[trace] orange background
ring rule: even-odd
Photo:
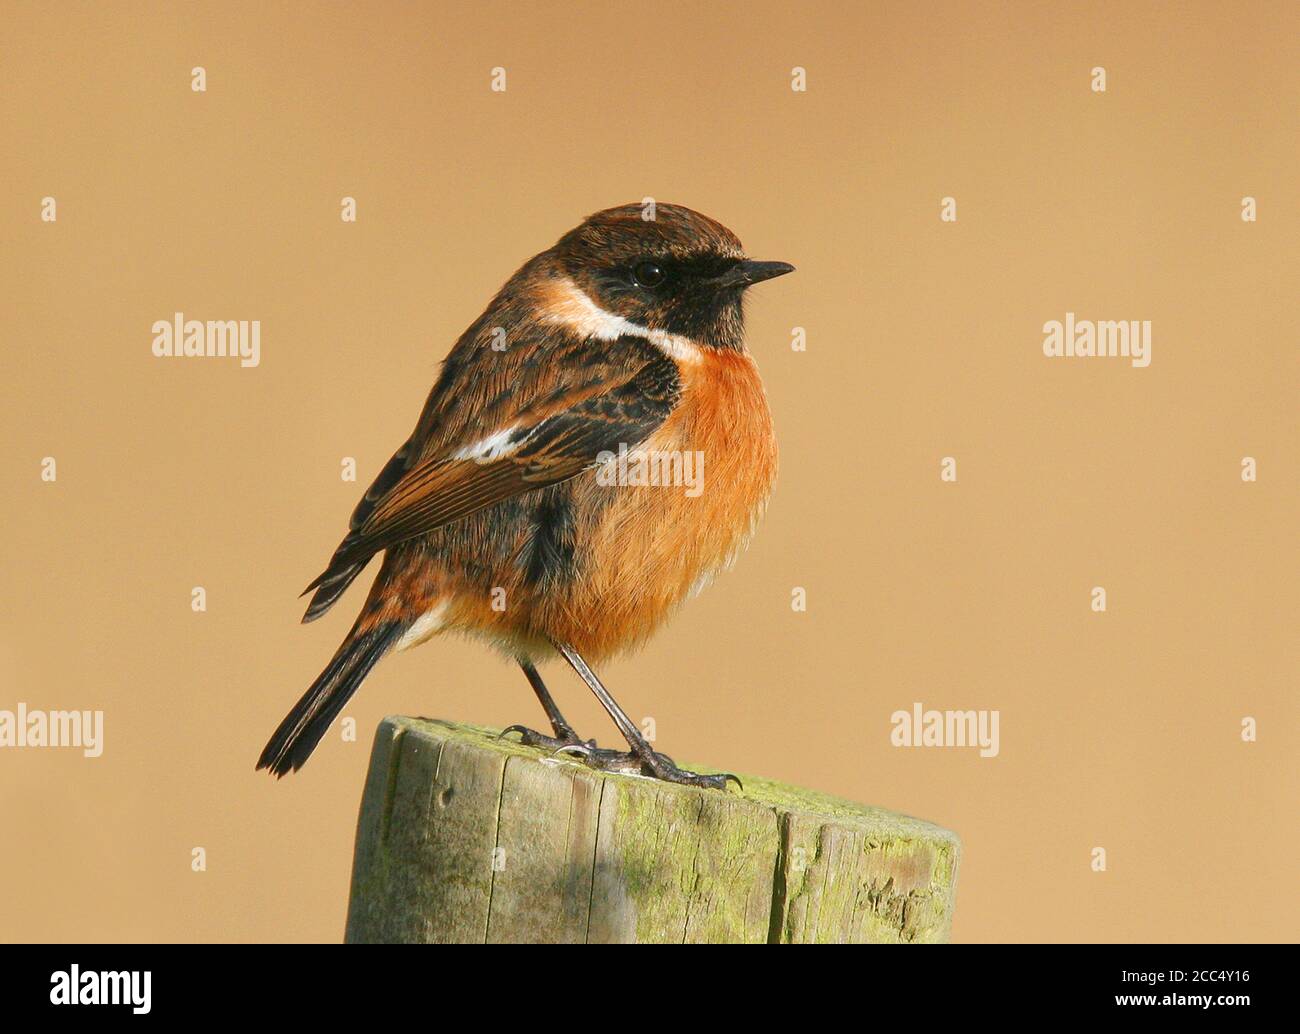
[[[755,257],[793,261],[799,273],[754,291],[749,338],[767,382],[782,448],[782,472],[767,520],[737,568],[692,604],[643,652],[601,672],[633,717],[654,716],[663,750],[917,814],[958,831],[964,842],[954,940],[1282,940],[1296,937],[1296,473],[1296,5],[824,4],[0,4],[0,290],[3,294],[0,592],[0,708],[104,709],[106,753],[0,749],[0,939],[335,940],[341,938],[357,806],[373,727],[388,712],[497,724],[543,719],[522,676],[476,644],[444,639],[382,663],[350,706],[359,741],[331,732],[305,771],[277,785],[252,768],[266,737],[332,653],[364,595],[359,586],[323,621],[302,629],[297,592],[324,566],[361,491],[411,429],[442,356],[509,273],[593,210],[650,196],[699,208],[736,230]],[[180,311],[193,318],[262,320],[262,365],[152,357],[150,324]],[[917,701],[934,708],[1001,709],[1001,753],[891,747],[889,715]],[[1065,316],[1153,321],[1153,362],[1043,358],[1041,324]],[[554,664],[545,670],[574,724],[611,743],[616,735],[579,682]],[[939,481],[942,456],[957,457],[959,482]],[[1257,457],[1259,483],[1240,481],[1242,456]],[[1108,589],[1108,613],[1090,611],[1091,586]],[[1258,198],[1259,222],[1239,219],[1242,196]],[[341,197],[358,199],[358,223],[339,220]],[[358,484],[340,481],[343,456],[358,458]],[[791,587],[808,589],[808,613],[791,612]],[[1244,715],[1259,720],[1259,742],[1240,741]],[[40,481],[41,457],[57,458],[58,482]],[[957,199],[958,222],[939,221],[942,197]],[[1090,871],[1092,847],[1107,848],[1108,872]],[[57,223],[39,220],[45,195],[58,199]],[[207,588],[208,612],[190,611],[194,585]],[[807,68],[807,93],[789,89],[793,66]],[[207,68],[207,93],[189,89],[194,65]],[[1108,92],[1089,89],[1095,65],[1107,68]],[[191,872],[192,847],[207,849],[208,871]],[[793,326],[807,328],[807,352],[790,350]],[[507,68],[507,92],[488,89],[496,65]]]

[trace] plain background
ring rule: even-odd
[[[737,231],[754,257],[795,262],[798,273],[754,291],[748,336],[767,383],[782,445],[782,472],[768,517],[747,555],[640,653],[601,672],[633,717],[653,716],[661,746],[677,756],[795,782],[934,820],[964,839],[954,940],[1285,940],[1297,935],[1296,459],[1296,4],[1131,4],[13,4],[0,9],[0,289],[2,296],[0,707],[104,709],[106,753],[92,761],[71,750],[0,750],[0,939],[339,940],[358,803],[373,727],[388,712],[497,724],[543,719],[522,676],[479,645],[443,639],[382,663],[349,708],[359,741],[331,732],[304,772],[276,784],[252,768],[265,739],[347,631],[370,575],[322,622],[299,628],[299,590],[322,568],[363,488],[410,430],[444,353],[512,270],[592,211],[649,196],[701,209]],[[262,366],[152,357],[150,325],[179,311],[192,318],[261,320]],[[1065,315],[1153,322],[1153,364],[1044,358],[1041,326]],[[1001,710],[1001,755],[890,746],[891,712],[930,707]],[[611,743],[616,735],[577,680],[552,665],[552,685],[578,727]],[[957,458],[958,483],[940,482],[941,457]],[[358,223],[340,221],[341,197],[357,198]],[[1241,457],[1257,458],[1259,482],[1242,483]],[[344,456],[358,459],[359,483],[340,480]],[[206,587],[208,612],[191,612],[191,587]],[[57,198],[57,223],[39,220],[42,197]],[[1242,717],[1258,720],[1258,743],[1241,742]],[[58,482],[40,481],[42,457],[57,458]],[[507,68],[507,92],[489,90],[492,67]],[[1089,609],[1095,585],[1109,592],[1105,615]],[[207,69],[207,93],[190,91],[193,66]],[[1258,198],[1258,222],[1239,218],[1246,195]],[[807,613],[791,611],[792,587],[807,589]],[[808,91],[790,90],[792,67],[806,68]],[[193,847],[206,848],[207,872],[190,871]],[[807,352],[791,351],[792,327],[806,328]],[[959,221],[938,218],[950,195]]]

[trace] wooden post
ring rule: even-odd
[[[602,773],[495,737],[495,730],[407,717],[385,718],[375,740],[359,818],[346,935],[347,942],[824,942],[879,943],[947,941],[950,931],[960,846],[954,833],[910,817],[745,775],[745,794],[677,786],[635,776]]]

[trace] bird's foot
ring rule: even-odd
[[[600,771],[646,776],[672,783],[722,790],[726,790],[728,781],[734,781],[743,792],[743,785],[738,777],[729,773],[701,774],[679,768],[671,757],[659,752],[647,751],[644,755],[633,751],[621,751],[598,747],[594,740],[583,740],[570,728],[557,728],[553,737],[521,725],[512,725],[502,731],[498,738],[504,738],[511,733],[519,733],[521,744],[542,749],[581,760],[587,766]]]
[[[576,744],[565,748],[562,752],[579,756],[590,767],[603,771],[648,776],[667,782],[721,790],[725,791],[729,780],[734,782],[743,792],[743,786],[739,778],[730,773],[710,774],[700,774],[679,768],[670,756],[649,750],[647,757],[632,751],[619,751]]]
[[[513,732],[519,733],[521,738],[519,742],[523,745],[556,752],[569,749],[581,749],[596,750],[595,740],[582,740],[572,728],[560,727],[555,729],[556,735],[550,736],[521,725],[512,725],[501,731],[498,738],[503,739]]]

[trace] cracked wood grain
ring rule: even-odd
[[[783,943],[818,942],[882,943],[947,941],[950,929],[960,848],[956,835],[922,820],[749,776],[744,795],[676,786],[630,776],[602,773],[496,738],[493,730],[415,718],[389,717],[378,729],[359,816],[346,935],[348,942]]]

